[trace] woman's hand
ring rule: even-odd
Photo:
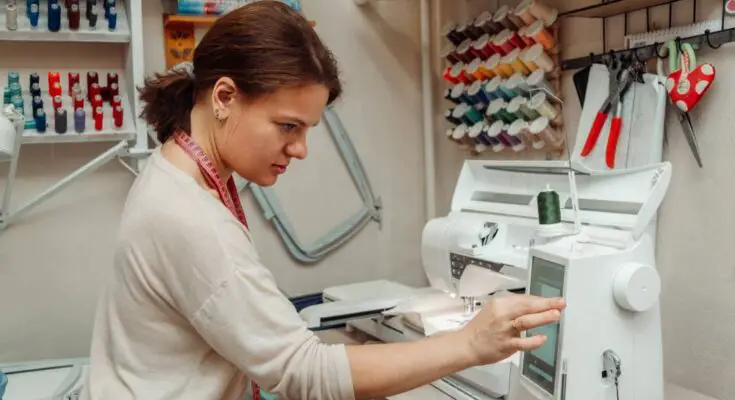
[[[474,365],[480,365],[496,363],[510,356],[518,351],[528,351],[539,347],[544,344],[547,338],[543,336],[532,336],[521,339],[521,332],[534,328],[552,323],[558,322],[562,311],[566,305],[564,300],[560,298],[545,298],[526,295],[511,295],[491,300],[485,304],[482,310],[458,333],[462,336]]]

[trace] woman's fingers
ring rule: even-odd
[[[547,340],[546,336],[542,335],[536,335],[523,338],[515,338],[511,339],[510,345],[514,350],[519,351],[528,351],[533,350],[542,346]]]
[[[552,323],[558,322],[561,314],[559,310],[555,309],[552,309],[547,311],[539,313],[523,315],[515,319],[513,325],[514,328],[519,331],[524,331]]]
[[[566,304],[563,298],[548,298],[525,295],[521,295],[512,299],[507,311],[511,320],[527,314],[533,314],[542,313],[549,310],[562,310],[566,305]]]

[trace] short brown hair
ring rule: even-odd
[[[190,114],[199,94],[212,87],[219,78],[226,76],[232,78],[239,90],[252,99],[275,92],[280,89],[311,84],[324,84],[329,90],[329,105],[341,95],[342,90],[337,64],[331,52],[322,42],[308,21],[293,9],[280,1],[263,0],[243,6],[224,15],[213,24],[194,51],[192,77],[185,71],[171,71],[146,79],[144,87],[140,88],[140,98],[144,103],[141,117],[156,130],[158,138],[163,144],[178,128],[188,132],[190,128]]]

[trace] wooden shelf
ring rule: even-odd
[[[595,0],[599,3],[592,5],[583,7],[559,13],[561,17],[603,18],[604,18],[644,9],[673,3],[680,0],[612,0],[602,3],[601,0]]]
[[[212,25],[220,16],[209,16],[187,15],[173,14],[171,15],[165,15],[165,25],[172,24],[192,24],[199,27],[206,27]],[[316,22],[312,20],[310,22],[312,26],[316,26]]]

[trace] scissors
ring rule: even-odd
[[[680,108],[675,106],[678,119],[691,151],[699,167],[703,167],[701,156],[699,151],[697,137],[688,112],[684,112]],[[659,76],[667,77],[663,70],[663,63],[662,59],[668,55],[669,61],[669,72],[675,72],[678,68],[678,61],[680,56],[679,51],[679,45],[673,40],[668,40],[661,48],[663,50],[663,55],[658,57],[657,64],[657,72]],[[694,49],[689,43],[684,43],[680,45],[682,50],[690,60],[694,60]]]

